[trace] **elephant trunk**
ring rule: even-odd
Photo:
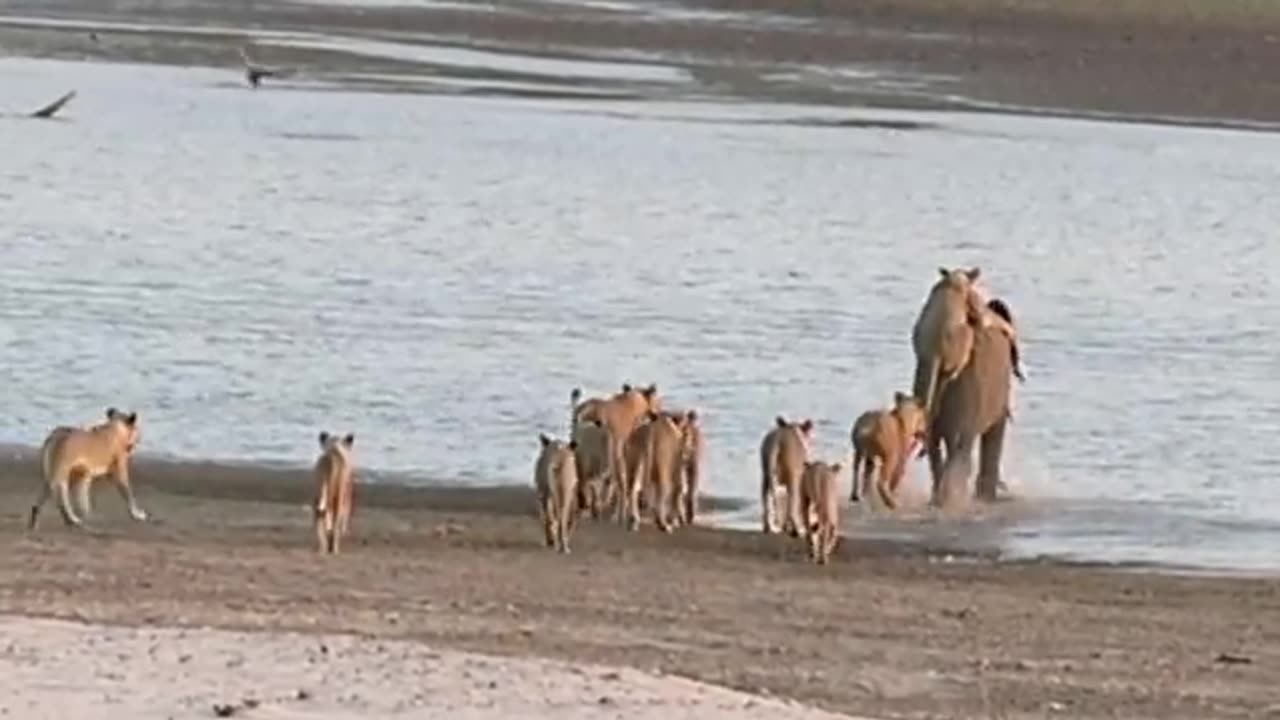
[[[933,409],[934,399],[938,393],[939,375],[941,367],[941,359],[936,353],[917,360],[915,376],[913,384],[913,394],[925,412],[925,417],[931,421],[934,416]]]

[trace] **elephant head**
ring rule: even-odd
[[[972,356],[975,330],[985,325],[988,311],[975,285],[982,271],[977,266],[969,269],[955,269],[939,268],[940,277],[932,287],[913,327],[912,340],[916,363],[913,393],[930,419],[935,416],[937,399],[944,390],[946,385],[962,372]]]

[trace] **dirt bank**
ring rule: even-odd
[[[237,67],[237,47],[248,31],[305,32],[417,44],[438,43],[540,54],[657,59],[687,69],[693,82],[669,85],[617,82],[610,88],[589,84],[578,92],[562,86],[541,93],[576,97],[730,97],[915,108],[1034,106],[1068,114],[1115,113],[1134,118],[1176,116],[1211,123],[1227,120],[1280,121],[1280,13],[1273,4],[1243,0],[1215,3],[1205,0],[1052,3],[1039,0],[910,0],[906,2],[837,0],[797,3],[786,0],[684,0],[679,3],[585,4],[505,0],[468,7],[454,2],[411,7],[283,2],[146,4],[76,0],[9,0],[0,9],[11,14],[131,23],[160,22],[188,30],[103,29],[91,40],[87,30],[0,26],[0,38],[8,52],[37,56],[100,58]],[[539,94],[529,88],[482,86],[478,81],[522,79],[521,71],[467,70],[463,82],[435,83],[458,68],[288,45],[284,40],[261,38],[259,51],[268,63],[286,63],[309,75],[361,86],[419,92],[482,92]],[[404,74],[399,81],[371,75]]]
[[[140,498],[157,520],[144,526],[131,523],[111,489],[99,487],[94,534],[68,532],[51,514],[34,536],[23,533],[23,519],[34,490],[29,458],[0,467],[0,501],[8,510],[0,532],[0,612],[123,624],[200,625],[246,630],[349,631],[511,656],[536,656],[658,670],[742,689],[794,698],[832,710],[892,718],[1045,717],[1255,718],[1280,707],[1273,676],[1280,663],[1280,585],[1266,580],[1163,576],[1048,564],[996,564],[980,558],[946,558],[919,546],[846,541],[832,567],[809,566],[794,542],[761,534],[697,528],[664,537],[647,527],[634,536],[609,526],[586,525],[576,538],[574,555],[561,557],[542,549],[527,490],[362,489],[348,554],[331,560],[312,553],[303,473],[156,464],[139,469]]]

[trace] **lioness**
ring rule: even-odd
[[[842,467],[840,463],[830,464],[819,461],[805,463],[800,485],[802,513],[808,524],[808,541],[810,557],[815,563],[826,564],[835,548],[838,540],[839,508],[838,475]]]
[[[67,526],[81,527],[83,522],[70,503],[70,485],[78,482],[80,510],[88,514],[91,482],[107,474],[111,475],[134,520],[145,521],[149,515],[136,503],[130,484],[128,463],[132,453],[141,438],[137,412],[126,414],[113,407],[106,409],[106,421],[87,429],[64,426],[54,427],[41,446],[41,467],[43,482],[40,492],[30,511],[28,529],[35,530],[41,509],[51,495],[56,495],[60,511]]]
[[[775,427],[764,436],[760,449],[762,478],[761,491],[763,518],[763,531],[767,534],[779,532],[777,522],[779,495],[785,491],[788,499],[788,510],[782,529],[795,537],[805,532],[800,510],[799,484],[808,455],[813,423],[807,419],[799,423],[789,422],[781,415],[775,418]]]
[[[578,476],[578,512],[589,512],[592,517],[598,519],[616,498],[609,495],[609,439],[607,431],[597,420],[574,424],[571,439],[575,446],[574,454]]]
[[[924,441],[927,430],[927,421],[923,407],[913,396],[902,392],[894,392],[894,406],[890,409],[878,409],[865,412],[856,419],[851,429],[851,439],[854,451],[853,478],[850,502],[858,502],[860,489],[863,495],[869,494],[873,471],[878,462],[879,470],[876,488],[886,507],[892,509],[896,507],[896,495],[915,443]]]
[[[318,437],[321,453],[315,463],[313,473],[315,481],[314,526],[317,542],[317,553],[339,554],[342,536],[346,533],[352,508],[354,462],[352,453],[355,434],[349,433],[341,438],[322,430]]]
[[[681,461],[683,472],[681,514],[681,522],[686,525],[694,525],[698,510],[698,496],[702,471],[702,465],[705,452],[705,440],[696,410],[690,409],[685,413],[684,438]]]
[[[670,533],[683,513],[685,485],[683,477],[683,464],[685,448],[685,428],[690,419],[688,414],[650,412],[647,416],[648,421],[636,429],[628,439],[624,454],[629,482],[626,495],[628,525],[633,531],[639,528],[641,495],[647,491],[651,498],[649,505],[653,511],[656,523],[663,532]]]
[[[570,539],[577,514],[577,493],[578,473],[575,460],[576,443],[572,440],[567,443],[555,440],[544,434],[539,434],[541,448],[535,463],[534,482],[538,498],[540,516],[543,524],[546,546],[565,554],[571,553]]]
[[[594,398],[579,402],[581,391],[575,388],[570,399],[575,403],[573,420],[575,425],[594,420],[598,421],[608,432],[609,443],[609,477],[607,495],[622,497],[628,484],[623,453],[627,438],[643,421],[647,414],[661,411],[661,401],[656,384],[643,388],[636,388],[624,383],[620,392],[606,399]],[[617,519],[622,522],[625,517],[625,501],[616,502]]]

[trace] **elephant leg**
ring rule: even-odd
[[[944,468],[944,459],[940,438],[931,435],[925,442],[925,450],[927,454],[932,485],[930,505],[941,506],[943,500],[942,495],[942,484]]]
[[[998,490],[1001,486],[1000,466],[1003,452],[1003,447],[1008,420],[1007,415],[995,423],[981,438],[979,450],[979,466],[978,477],[975,489],[975,498],[993,503],[997,498]]]
[[[941,481],[942,499],[940,506],[945,507],[951,504],[954,499],[965,497],[973,470],[972,457],[976,438],[968,435],[950,439],[946,444],[946,462],[943,468]]]

